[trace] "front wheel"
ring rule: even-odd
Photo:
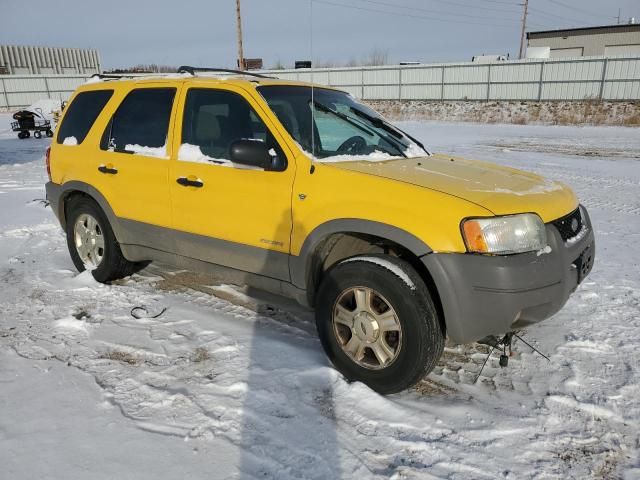
[[[34,138],[39,139],[40,139],[42,135],[41,132],[36,130],[35,132],[34,130]]]
[[[327,354],[337,369],[349,380],[362,382],[383,395],[398,392],[414,385],[435,367],[444,349],[445,338],[428,288],[408,262],[388,255],[368,255],[350,258],[334,266],[325,274],[318,293],[316,308],[316,321],[320,339]]]
[[[112,229],[105,214],[93,200],[81,196],[79,197],[72,197],[66,211],[66,232],[68,248],[73,262],[78,271],[90,270],[94,278],[99,282],[106,282],[128,276],[138,270],[140,265],[126,260],[123,256]]]

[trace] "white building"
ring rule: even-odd
[[[576,28],[560,30],[527,32],[528,47],[536,52],[548,47],[550,58],[578,57],[589,56],[640,56],[640,24],[630,24],[594,27]]]
[[[101,72],[101,63],[99,51],[93,49],[61,48],[26,46],[0,45],[0,74],[18,75],[31,74],[92,74]]]

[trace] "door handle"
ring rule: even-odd
[[[186,177],[180,177],[175,181],[179,184],[186,187],[190,186],[200,188],[204,186],[204,184],[201,179],[191,180]]]
[[[112,167],[114,166],[111,165],[107,166],[103,164],[98,167],[98,171],[104,174],[117,174],[118,170]]]

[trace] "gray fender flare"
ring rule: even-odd
[[[425,243],[414,235],[402,229],[387,224],[369,220],[345,218],[332,220],[319,225],[308,235],[303,244],[299,256],[291,256],[289,265],[292,284],[299,288],[306,289],[308,276],[311,268],[311,261],[313,252],[329,235],[339,233],[356,233],[367,234],[387,239],[404,247],[418,257],[431,253],[432,249]]]
[[[116,238],[119,243],[126,243],[126,230],[122,228],[122,225],[104,196],[94,187],[86,183],[79,181],[69,181],[59,186],[57,206],[58,211],[55,212],[63,228],[66,228],[65,207],[64,199],[71,193],[76,191],[84,193],[92,198],[96,201],[107,217]]]

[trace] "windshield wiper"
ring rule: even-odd
[[[382,119],[368,114],[353,107],[349,107],[351,111],[360,117],[365,119],[373,125],[374,127],[379,128],[391,134],[393,136],[385,135],[381,135],[387,142],[391,144],[406,158],[408,157],[405,151],[408,146],[399,140],[405,135],[396,128]]]
[[[386,140],[391,146],[395,148],[400,155],[406,158],[407,156],[404,152],[404,145],[400,142],[386,135],[382,135],[379,133],[372,132],[369,128],[360,121],[338,111],[332,109],[325,105],[314,100],[312,103],[322,111],[330,113],[344,120],[353,126],[373,137],[377,135]]]
[[[400,139],[404,136],[400,131],[390,124],[386,123],[383,119],[369,114],[353,107],[349,107],[352,112],[358,116],[363,118],[369,121],[373,125],[377,128],[381,128],[383,129],[397,138]]]
[[[350,110],[357,115],[368,120],[376,127],[381,128],[390,133],[395,137],[399,139],[403,137],[406,137],[412,141],[425,151],[425,153],[429,154],[424,145],[419,141],[412,136],[402,130],[394,125],[377,116],[374,116],[353,107],[350,107]]]
[[[311,103],[321,111],[332,114],[346,121],[353,126],[370,136],[375,137],[375,133],[358,122],[354,121],[353,119],[348,116],[341,113],[330,108],[325,105],[315,100]]]

